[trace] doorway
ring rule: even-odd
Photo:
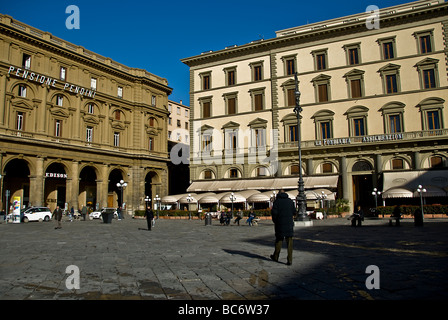
[[[359,205],[364,208],[365,207],[370,207],[372,204],[372,197],[371,193],[373,189],[373,185],[372,174],[366,175],[353,175],[353,203],[355,206]]]

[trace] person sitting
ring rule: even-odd
[[[251,211],[250,210],[249,216],[246,222],[250,225],[248,226],[252,226],[253,225],[253,221],[255,218],[255,214],[252,208]]]
[[[364,214],[362,208],[361,210],[361,206],[358,205],[353,215],[352,216],[352,220],[351,218],[352,224],[350,225],[355,226],[361,226],[362,222],[363,219],[364,221]]]

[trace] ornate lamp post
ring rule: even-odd
[[[148,196],[146,196],[144,200],[146,204],[145,209],[146,211],[146,209],[149,205],[149,203],[151,200],[152,199]]]
[[[192,194],[188,194],[187,198],[186,199],[188,202],[189,218],[189,220],[191,220],[191,216],[190,203],[194,200],[192,196],[190,195]]]
[[[231,202],[232,208],[232,219],[234,216],[234,201],[236,201],[236,195],[235,197],[234,193],[233,191],[229,197]]]
[[[426,193],[427,191],[426,189],[421,186],[423,185],[419,185],[417,191],[418,192],[420,196],[421,208],[422,219],[421,221],[423,224],[424,215],[423,198],[423,193]]]
[[[297,204],[298,210],[297,215],[295,221],[309,221],[310,219],[306,214],[306,197],[303,178],[302,173],[302,166],[301,143],[301,136],[300,113],[302,112],[302,108],[300,105],[300,98],[301,94],[298,88],[298,80],[297,73],[295,73],[295,101],[296,105],[294,111],[297,117],[297,129],[298,143],[299,165],[299,174],[298,189]]]
[[[124,198],[123,200],[123,192],[124,188],[128,187],[127,186],[127,183],[123,180],[119,180],[121,181],[116,184],[116,185],[121,191],[121,204],[120,204],[123,209]]]
[[[381,192],[376,189],[378,188],[374,188],[372,194],[375,198],[375,214],[377,214],[377,199],[380,194],[381,196]]]
[[[157,219],[159,219],[159,210],[161,198],[157,195],[156,196],[154,199],[155,202],[156,200],[157,208]]]

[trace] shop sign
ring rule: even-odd
[[[395,134],[385,134],[369,136],[363,136],[361,141],[359,140],[354,141],[356,142],[369,143],[375,142],[386,141],[401,140],[404,138],[403,133],[399,133]],[[333,139],[315,140],[315,146],[324,146],[339,145],[352,144],[352,142],[351,138],[337,138]]]
[[[66,179],[68,177],[67,174],[63,173],[48,173],[48,171],[45,175],[46,178],[57,178]]]

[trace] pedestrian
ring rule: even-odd
[[[272,217],[275,227],[275,252],[269,257],[274,261],[278,262],[279,257],[283,242],[285,239],[287,243],[287,266],[292,264],[293,243],[294,227],[294,223],[293,218],[296,213],[294,203],[284,191],[280,190],[275,200],[271,211]]]
[[[224,225],[226,217],[226,215],[223,209],[220,214],[220,224],[223,225]]]
[[[253,209],[251,209],[247,220],[246,223],[248,223],[250,227],[251,226],[253,225],[253,222],[252,222],[255,218],[256,216]]]
[[[226,214],[225,221],[225,223],[227,226],[230,225],[230,222],[232,218],[232,213],[230,209],[229,208]]]
[[[122,218],[122,212],[121,207],[120,205],[117,209],[118,220],[121,220]]]
[[[84,204],[81,210],[81,214],[83,218],[83,222],[84,221],[86,220],[86,216],[88,212],[88,210],[86,206]]]
[[[151,231],[152,224],[154,217],[153,211],[152,210],[150,206],[148,205],[144,215],[145,216],[147,221],[148,231]]]
[[[70,210],[69,217],[70,222],[72,222],[74,217],[74,207],[72,206]]]
[[[235,220],[234,219],[234,224],[236,224],[237,222],[238,226],[240,225],[239,222],[242,218],[243,215],[241,209],[238,209],[237,216]]]
[[[400,205],[396,205],[391,216],[392,219],[393,217],[396,221],[396,225],[397,227],[400,226],[401,212],[401,210]],[[390,225],[392,225],[392,220],[390,220]]]
[[[61,229],[62,227],[61,223],[62,217],[62,211],[59,206],[58,204],[56,208],[53,212],[52,217],[53,218],[54,218],[56,222],[56,226],[55,229]]]

